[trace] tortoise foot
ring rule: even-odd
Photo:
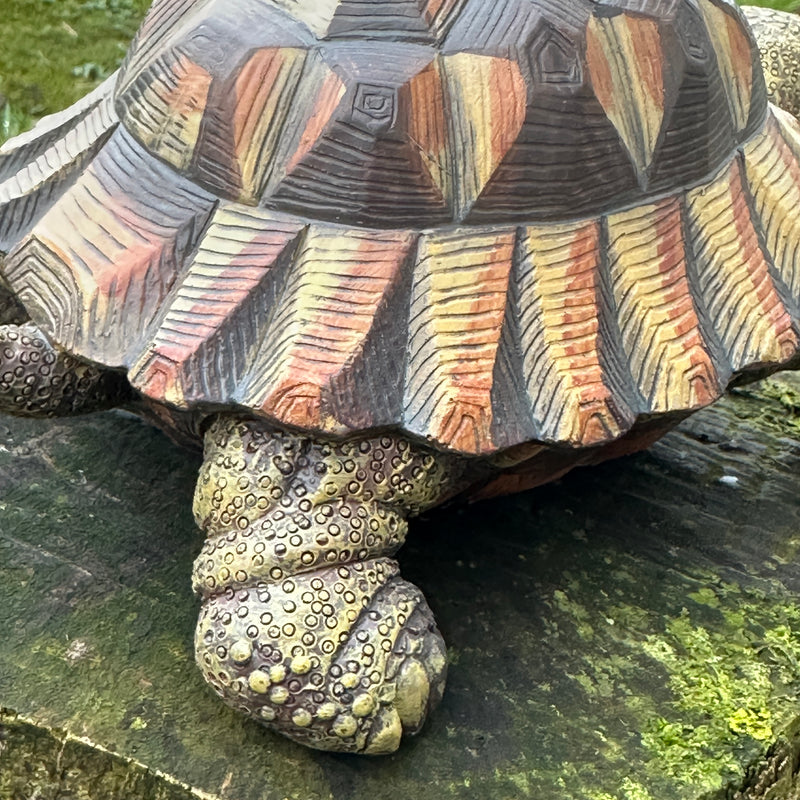
[[[443,498],[462,472],[457,461],[440,456],[398,437],[388,436],[335,443],[271,429],[259,421],[220,416],[206,433],[204,462],[195,498],[195,517],[208,538],[195,564],[194,587],[206,599],[196,634],[196,658],[207,680],[228,703],[296,740],[319,749],[374,754],[393,752],[405,733],[415,733],[442,694],[446,670],[445,647],[422,593],[400,577],[397,563],[390,558],[403,543],[407,527],[406,516]]]
[[[264,585],[211,597],[201,613],[196,636],[196,657],[207,681],[226,702],[295,741],[318,749],[377,755],[395,751],[403,735],[416,733],[443,693],[446,669],[445,647],[423,595],[417,588],[398,577],[395,563],[382,559],[297,576],[271,586]]]

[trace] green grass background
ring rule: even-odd
[[[150,0],[0,0],[0,142],[30,126],[35,119],[66,107],[84,94],[117,68]],[[787,10],[800,10],[800,0],[751,0],[752,4]]]
[[[142,17],[150,4],[150,0],[0,0],[0,142],[27,128],[35,119],[70,105],[118,67]]]

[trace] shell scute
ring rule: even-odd
[[[512,462],[545,446],[569,451],[622,441],[643,420],[678,417],[715,400],[733,378],[790,362],[800,349],[800,245],[794,214],[800,201],[800,129],[796,120],[768,106],[754,46],[735,8],[722,0],[500,0],[393,0],[159,0],[150,12],[120,75],[96,98],[9,146],[0,161],[0,246],[10,251],[0,270],[40,327],[60,346],[90,361],[127,370],[133,387],[151,399],[178,409],[243,408],[283,425],[339,436],[385,428],[401,429],[440,448]]]
[[[238,24],[234,29],[231,10],[212,0],[183,13],[171,36],[159,40],[159,55],[152,54],[147,35],[137,47],[150,53],[146,66],[134,53],[119,88],[118,105],[129,110],[124,123],[159,158],[167,144],[152,143],[131,108],[144,102],[151,118],[166,114],[170,94],[153,72],[163,61],[189,59],[213,77],[201,136],[186,174],[222,197],[317,219],[376,227],[417,227],[433,222],[526,223],[607,211],[710,175],[761,125],[766,109],[763,85],[755,80],[756,52],[735,11],[711,0],[607,4],[469,0],[424,6],[395,0],[342,0],[320,4],[238,1]],[[211,38],[224,52],[215,62],[195,42]],[[319,61],[340,78],[342,87],[326,88]],[[421,132],[438,133],[433,153]],[[159,102],[147,100],[140,84],[162,97]],[[304,135],[300,158],[295,137]]]

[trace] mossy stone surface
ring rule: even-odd
[[[0,720],[0,797],[30,797],[34,784],[42,797],[113,797],[122,785],[126,797],[334,800],[408,798],[546,798],[550,800],[688,800],[731,796],[762,763],[760,797],[789,798],[798,748],[787,745],[770,763],[763,760],[782,733],[790,739],[800,717],[800,503],[796,497],[800,460],[800,383],[794,378],[739,392],[715,409],[697,415],[647,453],[573,474],[555,485],[498,501],[441,509],[416,522],[401,558],[405,574],[425,590],[450,646],[450,677],[445,699],[423,731],[393,756],[374,759],[331,755],[305,750],[224,708],[206,687],[192,661],[192,636],[198,604],[189,591],[190,565],[201,544],[189,510],[199,460],[131,416],[113,413],[65,421],[0,420],[0,604],[6,616],[0,643],[0,705],[10,710]]]

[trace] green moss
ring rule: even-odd
[[[767,599],[761,590],[716,581],[707,575],[708,584],[689,594],[690,604],[658,623],[651,613],[644,621],[641,608],[602,601],[591,607],[572,600],[560,589],[553,594],[553,608],[570,619],[576,639],[584,640],[588,629],[593,631],[592,655],[587,654],[582,671],[568,676],[591,703],[612,702],[622,709],[623,728],[638,741],[649,782],[623,787],[624,800],[646,800],[668,785],[703,795],[717,791],[741,774],[742,752],[758,753],[764,743],[773,742],[794,718],[800,683],[800,608],[789,597],[784,605]],[[636,685],[638,672],[648,675],[652,684],[662,680],[666,693],[642,692]],[[640,637],[642,623],[653,632]],[[593,800],[607,800],[602,792],[591,796]],[[560,630],[566,631],[570,623],[561,619]],[[630,741],[619,750],[630,755]]]
[[[765,380],[758,384],[758,392],[765,397],[777,401],[786,413],[782,415],[782,422],[786,427],[787,433],[796,437],[800,435],[800,385],[797,381],[789,382],[783,376],[780,380],[772,379]]]
[[[0,736],[4,745],[0,750],[0,797],[61,798],[69,797],[73,800],[97,800],[102,797],[123,797],[128,800],[213,800],[208,796],[166,776],[157,774],[133,760],[118,756],[91,742],[78,739],[61,730],[47,730],[5,709],[0,709]]]

